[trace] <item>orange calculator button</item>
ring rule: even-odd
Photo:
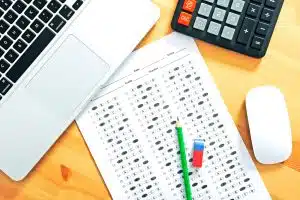
[[[185,26],[189,26],[192,16],[191,14],[185,12],[181,12],[179,17],[178,19],[178,23]]]
[[[183,6],[183,10],[188,11],[192,13],[195,9],[196,5],[196,0],[185,0]]]

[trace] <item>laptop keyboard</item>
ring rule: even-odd
[[[0,101],[20,78],[34,61],[55,37],[60,30],[66,25],[67,21],[71,19],[75,12],[80,8],[83,3],[83,0],[74,0],[72,5],[68,6],[65,0],[0,0]]]

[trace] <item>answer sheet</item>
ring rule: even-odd
[[[193,39],[178,33],[173,33],[133,53],[96,97],[83,113],[78,117],[77,122],[97,165],[114,200],[184,200],[185,196],[177,137],[175,129],[176,118],[180,118],[183,128],[189,165],[193,200],[267,200],[271,199],[229,113],[201,55]],[[205,143],[203,169],[192,168],[193,139],[203,139]]]

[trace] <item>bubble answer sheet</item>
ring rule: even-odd
[[[267,200],[271,199],[229,113],[201,55],[193,39],[178,33],[173,33],[132,53],[109,82],[104,86],[84,112],[77,118],[77,123],[95,161],[114,200],[184,200],[185,196],[177,134],[175,128],[176,120],[178,116],[183,126],[189,166],[193,200]],[[205,141],[205,148],[202,169],[192,168],[193,139],[201,139]]]

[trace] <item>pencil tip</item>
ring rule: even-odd
[[[180,120],[179,122],[179,117],[177,117],[176,127],[181,127]]]

